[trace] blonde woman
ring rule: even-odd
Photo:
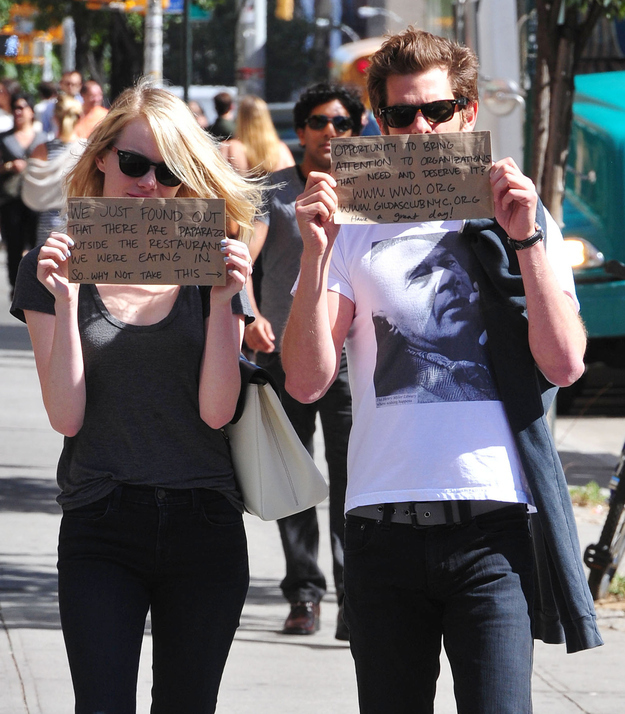
[[[59,502],[63,509],[58,560],[60,613],[76,698],[76,712],[134,712],[139,658],[147,612],[151,613],[153,660],[152,712],[198,714],[215,710],[219,683],[247,591],[249,577],[241,498],[236,488],[229,451],[221,429],[233,416],[240,388],[239,359],[243,330],[251,312],[243,288],[252,270],[246,243],[225,239],[221,242],[228,279],[224,287],[141,285],[79,285],[68,282],[68,267],[73,241],[59,231],[24,258],[11,312],[28,323],[44,402],[52,427],[66,436],[58,468]],[[168,92],[144,82],[122,94],[91,136],[90,142],[68,178],[68,195],[132,198],[224,197],[227,213],[239,223],[243,239],[250,236],[260,190],[236,173],[221,156],[186,105]]]
[[[235,138],[222,143],[220,147],[223,154],[234,167],[241,173],[257,176],[280,170],[295,165],[293,157],[287,145],[280,140],[273,124],[267,104],[260,98],[249,94],[240,101],[236,121]]]
[[[37,245],[43,244],[52,230],[60,228],[63,223],[61,212],[63,198],[61,176],[69,171],[80,154],[79,138],[76,132],[76,127],[82,115],[82,104],[68,95],[62,93],[55,103],[53,118],[56,129],[56,138],[36,146],[30,157],[22,189],[22,197],[32,209],[40,211],[37,234]],[[31,196],[47,205],[29,204],[27,196]]]

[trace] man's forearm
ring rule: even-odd
[[[328,304],[327,281],[327,272],[329,256],[317,256],[310,258],[303,254],[300,278],[283,338],[282,347],[282,361],[286,376],[286,389],[296,399],[305,403],[316,401],[324,394],[335,379],[338,367]]]
[[[518,256],[526,294],[529,328],[529,340],[531,351],[538,366],[548,380],[559,386],[568,386],[577,380],[583,374],[584,368],[583,358],[586,346],[586,336],[584,327],[576,311],[572,300],[562,289],[549,263],[542,243],[519,252]]]

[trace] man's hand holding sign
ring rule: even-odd
[[[336,223],[391,223],[492,217],[494,211],[489,179],[491,163],[490,132],[456,132],[443,135],[438,134],[379,136],[356,138],[340,138],[332,140],[332,174],[337,182],[338,208],[334,218]]]

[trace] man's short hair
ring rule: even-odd
[[[466,97],[473,102],[478,101],[478,59],[471,49],[442,37],[409,27],[404,31],[387,39],[380,48],[371,56],[367,82],[368,94],[374,114],[387,105],[386,85],[388,77],[394,75],[407,75],[425,72],[435,68],[447,69],[454,98]]]
[[[89,88],[95,85],[101,88],[102,89],[101,85],[97,81],[93,79],[89,79],[83,83],[80,90],[80,94],[84,96],[88,93]]]
[[[231,110],[233,102],[232,96],[226,92],[220,92],[214,96],[214,105],[218,116],[222,116],[226,114]]]
[[[75,70],[68,70],[63,72],[61,76],[61,80],[62,80],[69,77],[73,75],[77,75],[82,85],[83,81],[83,77],[82,73],[77,70],[73,69]]]
[[[58,84],[55,82],[47,81],[43,81],[38,84],[37,90],[41,98],[45,100],[53,98],[58,92]]]
[[[306,121],[315,107],[337,99],[349,114],[353,124],[353,136],[359,135],[362,128],[362,117],[365,107],[357,94],[339,85],[324,83],[318,83],[305,90],[299,98],[293,109],[295,129],[303,129],[306,125]]]

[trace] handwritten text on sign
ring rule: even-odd
[[[494,211],[489,179],[491,160],[490,131],[418,135],[372,136],[331,139],[332,163],[332,174],[338,183],[337,190],[339,206],[334,218],[336,223],[389,223],[480,218],[492,217]]]
[[[69,277],[71,282],[90,283],[192,285],[226,285],[225,266],[219,244],[225,236],[225,203],[224,199],[70,198],[68,208],[68,233],[76,243],[71,250]]]

